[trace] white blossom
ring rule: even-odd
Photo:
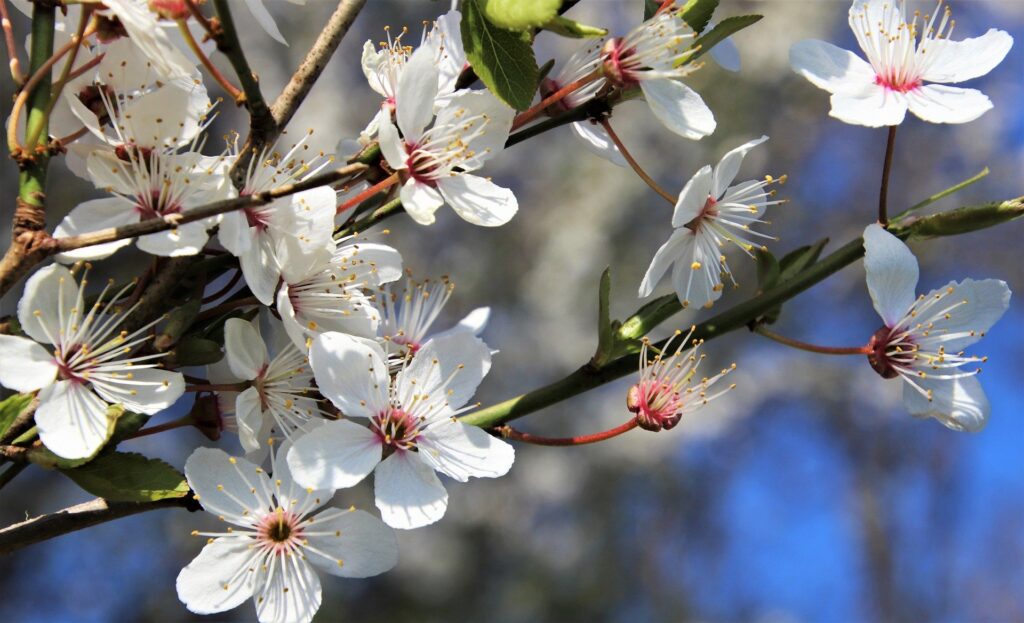
[[[86,277],[79,284],[70,270],[58,264],[42,268],[29,278],[18,306],[18,318],[22,329],[29,338],[0,334],[0,384],[19,392],[39,391],[35,421],[44,445],[59,456],[71,459],[90,457],[98,451],[109,437],[115,423],[107,415],[109,405],[120,404],[130,411],[152,415],[172,405],[184,392],[184,380],[179,373],[158,369],[154,360],[163,354],[133,356],[133,352],[150,339],[149,330],[156,321],[129,332],[118,329],[136,306],[123,310],[117,302],[131,286],[126,286],[107,300],[112,285],[108,283],[94,303],[88,304],[85,297]]]
[[[908,110],[923,120],[935,123],[964,123],[976,119],[992,107],[991,101],[979,90],[948,86],[985,75],[1001,62],[1012,46],[1012,36],[1001,30],[991,29],[979,37],[956,41],[950,39],[954,25],[948,5],[944,10],[940,0],[931,16],[917,13],[908,22],[905,0],[854,0],[849,11],[849,23],[867,60],[827,42],[812,40],[797,42],[789,52],[792,68],[817,86],[832,94],[830,115],[847,123],[874,127],[900,125]]]
[[[401,292],[389,287],[385,288],[382,297],[383,318],[380,327],[380,337],[386,350],[391,345],[395,345],[407,353],[416,353],[428,339],[445,336],[453,332],[466,331],[478,337],[489,321],[490,307],[475,308],[454,326],[440,332],[431,334],[431,328],[449,299],[454,289],[454,284],[446,276],[438,280],[426,280],[419,283],[408,277]]]
[[[904,243],[875,223],[864,230],[865,264],[868,288],[874,307],[885,324],[872,337],[868,357],[874,369],[885,378],[901,378],[904,382],[903,397],[906,408],[916,417],[934,417],[953,430],[974,432],[982,429],[987,422],[990,410],[989,402],[976,376],[980,368],[963,369],[984,362],[985,358],[966,354],[964,349],[978,341],[1008,308],[1011,292],[1002,280],[967,280],[950,283],[925,295],[915,296],[919,272],[916,259]]]

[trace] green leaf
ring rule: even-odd
[[[759,15],[745,15],[726,18],[696,40],[694,47],[698,48],[694,54],[684,62],[690,62],[710,51],[714,46],[735,33],[761,20],[763,16]]]
[[[608,361],[616,340],[616,328],[612,326],[612,321],[610,315],[610,305],[609,301],[611,284],[610,266],[602,274],[599,287],[598,314],[598,346],[592,362],[599,367]]]
[[[773,286],[763,286],[762,290],[781,284],[795,277],[816,262],[829,238],[825,238],[814,244],[801,247],[785,255],[778,263],[778,275]],[[774,324],[781,315],[782,306],[778,305],[764,313],[757,321],[764,324]],[[761,269],[760,262],[761,257],[759,253],[759,262],[758,271],[760,276]]]
[[[0,436],[4,435],[16,418],[26,410],[34,398],[34,394],[30,393],[23,393],[11,396],[0,402]]]
[[[662,2],[658,0],[645,0],[644,4],[644,8],[643,21],[646,21],[652,18],[660,7]]]
[[[698,34],[704,31],[710,21],[713,13],[719,4],[719,0],[690,0],[680,9],[679,14],[688,25]]]
[[[185,497],[190,491],[184,476],[177,470],[162,460],[149,458],[137,453],[122,453],[118,452],[101,456],[86,465],[72,469],[61,470],[82,488],[92,494],[110,501],[131,502],[150,502],[164,499]]]
[[[772,253],[762,248],[756,249],[757,267],[757,276],[758,290],[763,291],[770,289],[776,285],[780,276],[780,266],[778,261]]]
[[[557,16],[543,25],[544,29],[564,37],[575,38],[585,38],[602,37],[608,34],[607,29],[586,25],[561,16]]]
[[[179,366],[187,366],[206,365],[220,361],[223,357],[223,352],[220,345],[216,341],[192,336],[187,336],[179,341],[166,360]]]
[[[497,27],[486,19],[479,5],[482,0],[469,0],[463,4],[463,15],[460,28],[467,57],[475,73],[495,95],[517,110],[524,110],[530,107],[538,83],[538,69],[532,47],[519,33]]]
[[[120,405],[110,405],[106,411],[107,421],[107,439],[92,456],[79,459],[69,459],[58,456],[44,446],[31,447],[25,454],[28,461],[49,469],[57,468],[61,469],[74,468],[89,462],[99,455],[111,438],[116,428],[116,424],[125,412],[124,407]]]
[[[561,0],[478,0],[482,5],[485,16],[491,23],[500,28],[516,31],[528,31],[542,26],[557,16],[557,12],[561,5]]]

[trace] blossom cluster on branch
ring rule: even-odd
[[[357,139],[340,142],[337,155],[313,150],[310,132],[286,132],[278,105],[269,111],[244,55],[226,1],[213,0],[214,15],[201,0],[109,0],[63,4],[11,2],[32,18],[28,75],[10,45],[12,77],[20,88],[6,128],[10,154],[22,169],[13,243],[0,265],[4,291],[30,270],[17,309],[0,338],[0,385],[19,393],[0,404],[3,459],[54,466],[88,491],[112,501],[194,500],[227,527],[192,533],[209,541],[177,579],[178,597],[193,613],[219,613],[252,599],[261,622],[310,621],[322,603],[319,573],[364,578],[387,571],[399,561],[395,533],[436,523],[446,514],[449,492],[442,479],[498,478],[513,468],[515,443],[575,445],[604,441],[635,429],[668,430],[735,386],[721,382],[737,365],[706,371],[705,324],[655,342],[646,335],[679,308],[712,308],[734,283],[727,252],[758,262],[762,293],[715,330],[747,328],[808,352],[860,355],[882,378],[902,380],[907,411],[965,432],[983,428],[991,411],[976,376],[983,358],[966,352],[1006,311],[1011,293],[1002,280],[964,280],[917,297],[918,263],[904,240],[920,226],[905,214],[889,219],[886,197],[896,130],[908,110],[927,122],[968,123],[993,106],[978,90],[946,86],[983,75],[996,67],[1012,46],[1010,35],[994,29],[977,38],[954,42],[948,8],[909,16],[903,1],[853,0],[848,19],[868,61],[824,41],[796,42],[790,60],[795,71],[831,94],[832,116],[851,124],[889,128],[878,215],[866,215],[863,241],[818,263],[819,245],[774,259],[766,212],[786,202],[777,195],[786,175],[739,180],[745,156],[769,140],[754,137],[698,171],[677,191],[663,189],[643,169],[611,125],[616,107],[638,99],[671,134],[696,141],[716,131],[716,116],[686,80],[709,52],[730,71],[740,69],[729,38],[760,16],[735,16],[711,23],[717,0],[646,2],[644,20],[620,37],[561,16],[575,2],[525,2],[515,11],[484,0],[463,0],[414,36],[405,29],[362,47],[362,73],[381,101]],[[598,353],[575,377],[484,410],[473,400],[477,387],[500,357],[482,337],[491,310],[481,306],[452,328],[434,326],[454,288],[448,277],[418,280],[377,224],[401,211],[426,228],[445,205],[472,225],[498,228],[523,209],[512,190],[486,176],[488,160],[517,142],[568,123],[581,148],[633,171],[674,209],[662,219],[671,231],[639,283],[639,298],[651,297],[671,267],[672,294],[650,302],[623,323],[608,317],[608,278],[601,282]],[[884,324],[855,347],[816,346],[768,330],[783,301],[857,258],[864,251],[867,291]],[[608,431],[572,438],[543,438],[514,430],[507,421],[613,378],[631,366],[640,373],[626,394],[626,423]],[[181,474],[164,462],[117,450],[121,442],[183,426],[195,426],[214,441],[235,434],[245,456],[205,447],[194,450]],[[75,205],[51,232],[45,231],[46,162],[57,157],[105,196]],[[131,243],[154,259],[132,282],[91,287],[92,263],[117,258]],[[531,39],[544,30],[585,40],[548,75],[535,65]],[[232,135],[223,146],[207,132],[215,116],[231,103],[246,107],[253,119],[248,138]],[[328,506],[336,491],[355,486],[372,474],[378,515]],[[169,424],[144,426],[149,417],[186,401],[193,397],[190,414]],[[246,3],[270,38],[285,42],[266,7],[256,0]],[[1021,215],[1020,201],[977,213],[990,224]],[[363,3],[341,0],[333,46]],[[984,225],[946,225],[939,215],[925,224],[951,235]],[[210,60],[216,52],[228,58],[237,75],[229,78]],[[227,96],[210,100],[207,79]]]

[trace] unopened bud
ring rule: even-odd
[[[188,18],[190,14],[190,10],[185,0],[149,0],[148,4],[151,11],[155,13],[161,18],[174,21],[184,20]]]
[[[915,238],[957,235],[987,228],[1024,216],[1024,197],[1005,201],[995,202],[981,206],[966,207],[913,219],[908,219],[897,228],[898,232],[907,232]]]
[[[219,404],[218,396],[214,394],[203,394],[197,396],[190,414],[192,425],[198,429],[202,434],[212,441],[218,441],[223,431],[227,428],[225,418]]]

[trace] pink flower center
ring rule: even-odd
[[[627,408],[635,414],[640,427],[650,431],[669,430],[678,424],[682,416],[683,399],[674,386],[658,380],[644,380],[630,388],[627,398]]]
[[[915,358],[916,345],[906,331],[894,331],[888,327],[883,326],[872,335],[868,345],[871,349],[867,355],[870,365],[881,377],[889,379],[899,376],[899,370],[910,368]]]
[[[373,429],[381,443],[393,451],[400,450],[416,450],[416,441],[420,435],[419,422],[414,416],[399,408],[392,407],[387,410],[373,417],[371,423]]]
[[[604,56],[603,69],[608,79],[623,88],[628,88],[638,85],[638,80],[632,71],[636,68],[631,67],[630,58],[636,54],[635,48],[626,48],[624,38],[613,38],[606,42],[602,50],[602,55]]]
[[[177,214],[182,211],[182,207],[178,204],[169,200],[170,198],[164,194],[160,189],[150,191],[149,195],[140,195],[136,197],[135,211],[144,219],[156,218],[173,214]]]
[[[258,207],[251,207],[243,209],[247,222],[248,226],[252,228],[256,228],[258,232],[262,232],[267,229],[269,221],[269,211],[261,209]]]
[[[875,75],[875,84],[882,86],[888,90],[900,93],[906,93],[914,90],[922,86],[922,81],[918,78],[908,78],[904,77]]]
[[[303,528],[300,524],[300,517],[291,511],[280,509],[262,517],[256,527],[257,537],[261,547],[277,555],[282,555],[298,549],[302,545],[304,538]]]
[[[440,169],[439,160],[425,150],[421,150],[418,144],[406,142],[406,150],[408,155],[405,163],[410,177],[419,182],[432,187],[436,186],[437,175]]]

